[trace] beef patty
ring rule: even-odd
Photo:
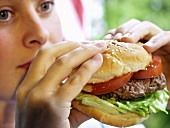
[[[109,98],[114,97],[116,99],[132,99],[144,96],[147,94],[152,93],[157,90],[161,90],[165,88],[166,84],[166,80],[164,75],[162,73],[160,76],[152,78],[147,79],[135,80],[131,80],[120,88],[114,91],[107,94],[104,94]]]

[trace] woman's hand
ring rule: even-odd
[[[170,91],[170,65],[169,67],[170,61],[170,31],[164,31],[162,30],[157,26],[150,22],[146,21],[142,22],[138,20],[133,19],[121,25],[116,29],[114,29],[110,30],[104,38],[105,39],[115,39],[120,41],[127,42],[135,43],[139,41],[143,42],[144,44],[144,46],[143,46],[147,51],[152,53],[153,54],[158,55],[161,57],[163,66],[163,71],[166,77],[167,81],[167,86]],[[170,109],[170,105],[169,103],[169,107]]]
[[[31,65],[26,76],[24,80],[18,88],[17,93],[17,99],[16,122],[16,128],[71,128],[69,127],[76,128],[83,122],[90,118],[71,108],[71,101],[79,94],[83,87],[88,81],[95,72],[99,69],[102,64],[102,57],[100,53],[104,52],[106,50],[106,46],[103,42],[94,44],[82,43],[70,42],[66,41],[64,42],[58,43],[41,49],[37,55],[37,56]],[[69,75],[75,67],[79,67],[76,72],[70,76]],[[61,87],[61,82],[66,78],[68,78],[65,83]]]

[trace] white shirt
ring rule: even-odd
[[[81,125],[77,128],[119,128],[117,127],[112,126],[104,124],[103,124],[92,118],[92,119],[89,120],[85,122]],[[138,124],[133,126],[127,127],[125,128],[144,128],[146,127],[142,124]]]

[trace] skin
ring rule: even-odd
[[[76,128],[83,122],[90,118],[73,109],[70,110],[71,102],[81,90],[92,74],[98,70],[103,62],[101,54],[106,50],[106,46],[103,42],[95,44],[89,44],[85,42],[67,42],[69,41],[62,42],[62,32],[59,18],[55,9],[55,0],[0,0],[0,57],[1,58],[0,67],[0,127],[7,128],[40,128],[38,127],[44,128],[48,127],[53,128],[70,128],[68,127]],[[66,82],[62,87],[60,84],[72,71],[72,70],[80,65],[80,67]],[[29,71],[27,70],[30,65]],[[14,118],[16,113],[16,119]]]
[[[115,39],[120,41],[127,42],[135,43],[139,41],[145,42],[143,46],[146,50],[154,55],[157,55],[161,57],[163,66],[163,73],[165,74],[167,82],[167,87],[170,92],[170,65],[169,67],[170,61],[170,31],[164,31],[159,28],[159,27],[152,23],[147,21],[142,21],[144,22],[134,19],[132,19],[121,25],[116,29],[113,29],[108,32],[104,38],[105,39]],[[170,109],[170,101],[167,106],[168,109]]]

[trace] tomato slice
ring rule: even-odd
[[[133,74],[132,79],[143,79],[152,78],[160,75],[163,71],[162,72],[162,67],[161,58],[158,56],[152,56],[152,62],[144,69],[146,70],[141,70]]]
[[[110,80],[109,81],[97,84],[90,84],[86,85],[86,89],[87,88],[91,90],[87,92],[91,93],[89,94],[98,95],[105,94],[113,91],[121,87],[125,84],[131,79],[143,79],[152,78],[158,76],[162,73],[162,67],[161,58],[158,56],[152,56],[152,62],[144,69],[146,70],[141,70],[135,73],[128,73],[120,77],[117,77]],[[85,89],[84,91],[86,91]]]
[[[113,91],[121,87],[129,81],[132,76],[133,73],[130,73],[126,74],[120,77],[116,77],[106,82],[101,83],[97,84],[85,85],[91,88],[91,92],[89,92],[90,94],[97,95],[105,94]]]

